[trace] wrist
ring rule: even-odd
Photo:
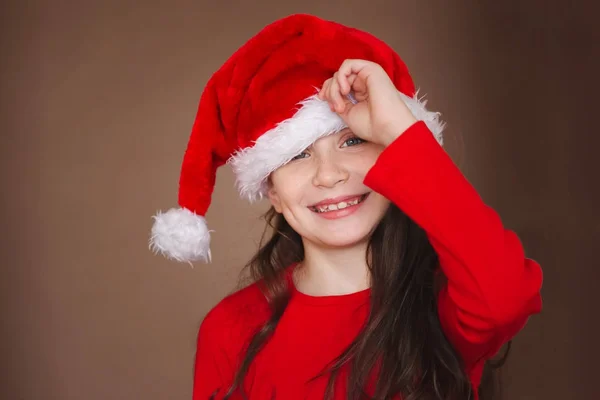
[[[407,130],[418,121],[410,112],[410,115],[400,119],[389,125],[389,126],[382,130],[380,144],[386,147],[392,143]]]

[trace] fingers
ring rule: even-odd
[[[337,73],[335,73],[330,85],[329,90],[329,99],[333,104],[335,112],[341,113],[345,107],[345,102],[343,97],[342,99],[342,94],[340,84],[338,78]]]
[[[336,76],[333,77],[325,81],[318,95],[321,100],[326,100],[329,104],[332,111],[339,113],[343,112],[346,106],[347,100],[346,96],[341,93],[341,89]]]
[[[355,80],[357,79],[358,75],[354,74],[352,74],[346,78],[346,80],[348,84],[348,93],[349,93],[354,84]]]
[[[324,83],[319,92],[318,97],[318,98],[322,100],[326,100],[329,104],[331,111],[335,111],[332,103],[330,97],[330,89],[333,79],[334,78],[328,78]]]
[[[370,75],[377,71],[377,68],[382,69],[378,64],[366,60],[350,59],[346,59],[341,65],[338,71],[330,78],[325,81],[318,95],[321,100],[327,100],[332,110],[340,114],[345,111],[347,104],[352,102],[347,98],[352,91],[356,100],[363,100],[368,96],[366,92],[367,88],[366,82]]]
[[[354,75],[347,76],[342,73],[339,71],[334,74],[334,78],[336,79],[339,86],[342,94],[345,95],[349,94],[351,90],[351,82],[349,82],[349,77]]]
[[[332,78],[328,78],[323,84],[318,94],[318,98],[322,100],[326,99],[325,98],[325,94]]]
[[[377,68],[382,68],[377,64],[371,61],[356,59],[346,59],[341,65],[338,71],[338,74],[343,76],[348,77],[354,74],[364,79],[365,79]]]

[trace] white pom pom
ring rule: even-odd
[[[159,212],[154,218],[154,222],[150,239],[150,247],[155,253],[159,253],[168,258],[182,262],[188,262],[202,260],[209,263],[211,258],[210,249],[210,231],[208,230],[205,218],[196,214],[185,208],[173,208],[164,213]]]

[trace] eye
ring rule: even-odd
[[[304,151],[299,154],[291,159],[291,161],[292,161],[305,158],[309,155],[308,154],[306,151]]]
[[[355,136],[354,136],[345,140],[342,146],[342,147],[346,147],[355,146],[357,145],[365,142],[365,140]]]

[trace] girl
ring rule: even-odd
[[[157,216],[152,237],[153,248],[179,260],[209,259],[208,233],[203,216],[207,209],[217,167],[228,161],[233,166],[242,195],[251,199],[267,196],[272,206],[265,217],[273,232],[248,265],[255,283],[223,299],[204,319],[198,334],[193,400],[216,399],[484,399],[479,389],[486,364],[525,324],[530,315],[540,312],[541,267],[525,256],[517,235],[503,227],[497,213],[487,207],[440,146],[443,123],[418,100],[406,67],[392,49],[369,34],[306,15],[295,15],[271,24],[237,51],[209,81],[202,97],[182,169],[179,208]]]

